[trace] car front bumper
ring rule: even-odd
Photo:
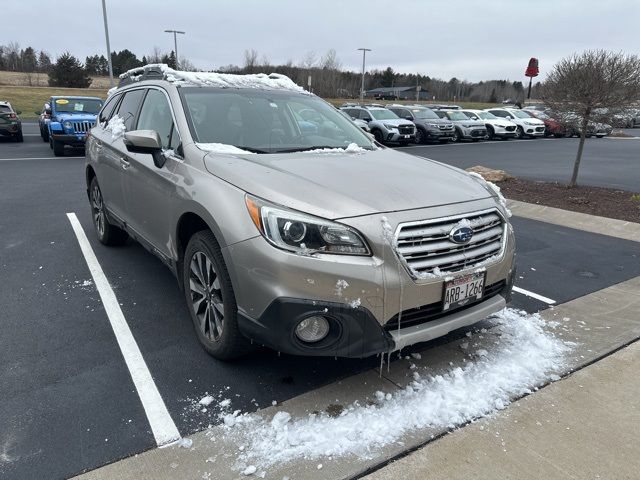
[[[487,135],[487,131],[485,127],[479,128],[461,128],[462,138],[469,139],[483,139]]]
[[[417,281],[409,276],[392,249],[373,245],[373,257],[339,256],[307,256],[292,254],[275,248],[260,236],[227,247],[222,251],[226,256],[239,310],[239,326],[243,334],[255,342],[285,353],[321,356],[364,357],[378,353],[394,351],[404,346],[436,338],[457,328],[477,322],[503,308],[508,300],[514,276],[514,239],[509,227],[502,258],[486,267],[486,293],[493,287],[479,303],[444,313],[441,308],[444,277]],[[297,339],[293,330],[300,320],[313,314],[327,317],[331,326],[329,335],[316,344],[306,344]],[[435,311],[424,323],[412,324],[405,327],[392,322],[398,315],[416,309]],[[375,216],[356,219],[348,223],[363,232],[367,231],[366,222],[379,228],[380,219]],[[453,274],[461,275],[471,272],[474,268]]]
[[[52,140],[68,145],[76,147],[84,147],[86,140],[86,134],[60,134],[52,133],[51,136]]]
[[[530,136],[539,136],[541,137],[545,135],[545,132],[546,128],[542,126],[534,126],[525,125],[523,128],[525,135]]]
[[[384,138],[385,142],[394,143],[398,143],[409,142],[415,139],[415,132],[412,134],[401,134],[396,131],[388,131],[384,133]]]
[[[0,126],[0,135],[5,136],[15,136],[19,135],[22,129],[20,124],[12,124],[10,125],[4,125]]]

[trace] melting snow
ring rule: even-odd
[[[219,143],[195,143],[196,146],[202,150],[209,152],[221,154],[254,154],[254,152],[250,152],[231,145]]]
[[[325,154],[345,154],[343,153],[361,154],[370,151],[359,146],[355,143],[351,143],[345,148],[324,148],[304,151],[300,153]]]
[[[455,367],[445,374],[432,376],[414,376],[414,381],[404,389],[390,393],[375,392],[376,402],[372,405],[361,405],[357,402],[347,407],[340,416],[334,418],[326,414],[311,414],[303,418],[293,418],[286,411],[279,411],[269,420],[253,414],[234,413],[230,422],[224,417],[228,438],[246,447],[239,455],[236,467],[245,473],[255,465],[264,468],[301,458],[312,460],[336,456],[354,455],[369,458],[384,446],[401,440],[404,435],[423,428],[451,428],[504,408],[516,397],[530,393],[546,382],[558,378],[557,373],[565,364],[565,357],[571,346],[545,331],[546,322],[539,316],[507,309],[492,317],[497,323],[497,340],[490,350],[465,362],[463,367]]]
[[[110,131],[112,135],[112,140],[116,140],[122,138],[126,130],[125,124],[123,119],[116,113],[109,121],[105,129],[106,131]]]
[[[191,72],[177,71],[168,67],[166,64],[151,64],[144,67],[135,68],[120,75],[120,78],[130,77],[133,81],[137,81],[141,79],[146,67],[151,67],[160,68],[164,75],[167,81],[171,82],[177,85],[204,86],[227,88],[250,88],[276,90],[287,90],[294,91],[309,95],[311,94],[295,83],[288,77],[284,75],[273,73],[268,75],[263,73],[258,74],[244,75],[208,72]]]
[[[512,213],[507,206],[507,202],[504,196],[502,195],[501,190],[497,185],[492,182],[486,180],[479,174],[475,172],[466,172],[475,177],[482,182],[488,186],[495,194],[497,196],[500,203],[503,207],[506,212],[508,217],[512,217]]]

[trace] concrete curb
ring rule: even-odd
[[[522,202],[513,200],[508,200],[508,205],[514,215],[517,216],[576,229],[633,241],[640,242],[640,224],[636,223],[565,210],[547,206]]]

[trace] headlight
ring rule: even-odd
[[[370,251],[363,237],[354,229],[348,226],[278,206],[246,194],[246,204],[250,215],[254,223],[263,236],[276,247],[296,253],[307,254],[317,253],[370,256]]]
[[[429,123],[428,126],[436,128],[439,128],[439,125],[434,123]]]
[[[386,128],[391,130],[399,128],[395,125],[388,124],[384,124],[384,125]]]
[[[535,122],[525,120],[524,123],[527,125],[537,125],[537,123]]]
[[[69,121],[65,121],[63,124],[64,128],[68,130],[71,130],[72,128],[72,123]]]

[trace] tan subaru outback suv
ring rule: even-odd
[[[109,97],[87,142],[86,182],[96,233],[101,243],[114,246],[132,237],[163,261],[178,278],[200,343],[215,357],[228,360],[246,351],[252,341],[289,354],[360,357],[397,350],[407,345],[426,341],[479,321],[506,306],[514,279],[514,238],[505,207],[491,185],[456,168],[382,147],[327,103],[280,75],[239,75],[177,72],[163,65],[152,65],[126,73]]]

